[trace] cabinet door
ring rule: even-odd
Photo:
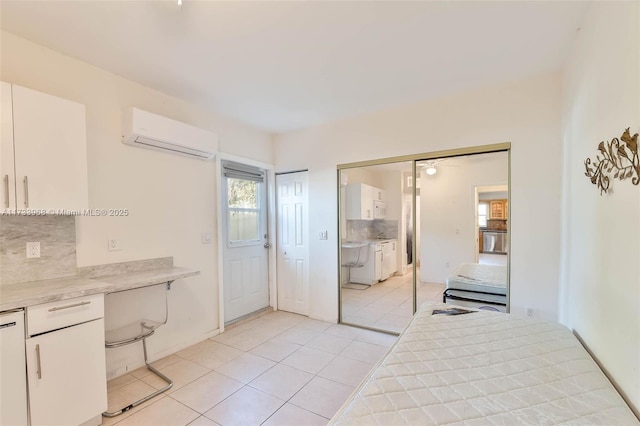
[[[373,187],[366,184],[357,183],[347,185],[345,194],[346,198],[346,220],[373,220]]]
[[[80,104],[19,86],[13,85],[13,117],[16,178],[17,208],[44,209],[80,209],[88,207],[88,194],[85,107]]]
[[[504,217],[504,204],[502,200],[494,200],[490,202],[490,219],[503,219]]]
[[[374,280],[375,282],[379,281],[384,278],[383,277],[383,252],[381,251],[375,251],[374,273]]]
[[[361,219],[373,220],[373,192],[374,188],[370,186],[365,184],[361,184]]]
[[[0,314],[0,371],[1,375],[0,386],[0,425],[27,426],[27,390],[25,372],[24,317],[24,313],[21,311],[12,313]]]
[[[0,181],[1,187],[0,191],[1,199],[1,209],[9,208],[16,209],[15,190],[14,151],[13,128],[13,122],[11,85],[5,82],[0,82],[0,161]]]
[[[385,195],[385,191],[381,189],[373,187],[373,200],[376,201],[384,201]]]
[[[397,264],[398,266],[397,257],[397,242],[392,240],[391,245],[390,258],[389,263],[390,261],[390,275],[393,275],[398,269]]]
[[[45,425],[78,425],[100,415],[107,407],[106,378],[104,339],[104,320],[99,319],[27,339],[26,344],[29,393],[29,407],[32,426]]]

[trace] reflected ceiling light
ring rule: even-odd
[[[435,175],[437,171],[437,170],[434,166],[430,166],[428,167],[427,167],[425,171],[426,171],[427,175]]]

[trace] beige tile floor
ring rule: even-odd
[[[391,335],[313,320],[297,315],[280,311],[268,314],[228,329],[225,333],[197,344],[152,364],[174,381],[174,387],[162,395],[115,418],[103,418],[103,425],[203,426],[218,425],[285,425],[300,426],[325,425],[396,338]],[[145,368],[142,368],[108,382],[109,411],[115,410],[163,386],[163,382]]]
[[[342,288],[342,314],[343,322],[399,333],[404,329],[409,322],[413,314],[412,309],[412,272],[401,276],[393,276],[386,280],[362,290]],[[441,303],[445,285],[436,283],[423,283],[419,282],[417,290],[418,306],[426,302],[433,303]]]

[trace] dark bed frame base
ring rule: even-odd
[[[506,303],[474,299],[469,297],[464,297],[456,295],[453,295],[449,293],[451,291],[490,295],[500,296],[507,297],[503,294],[495,293],[491,292],[473,291],[464,289],[448,288],[443,292],[443,303],[447,303],[447,299],[456,300],[466,301],[485,304],[502,306],[506,306]]]

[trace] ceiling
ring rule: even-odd
[[[532,75],[561,68],[588,5],[582,1],[371,1],[257,2],[183,0],[182,7],[174,0],[132,1],[24,1],[2,0],[0,4],[0,26],[9,32],[174,96],[185,99],[269,132],[283,132],[510,80],[517,80]]]

